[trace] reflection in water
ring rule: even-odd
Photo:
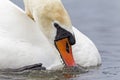
[[[1,70],[0,73],[1,77],[0,75],[0,79],[4,78],[7,79],[7,78],[12,80],[16,78],[16,79],[25,80],[33,79],[32,80],[36,79],[34,80],[38,79],[49,80],[47,79],[52,80],[56,79],[54,80],[58,79],[59,80],[59,78],[63,80],[66,79],[74,78],[78,76],[80,74],[82,74],[88,72],[88,70],[79,66],[80,67],[65,67],[59,70],[41,70],[43,71],[36,70],[32,70],[18,71],[16,73],[16,71],[12,69],[10,70],[11,69],[7,70],[9,69],[5,70]]]

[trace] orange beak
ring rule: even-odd
[[[65,65],[69,67],[74,66],[76,65],[74,60],[72,52],[72,48],[68,40],[68,38],[66,38],[59,40],[55,41],[56,48],[57,48],[61,56],[63,61],[64,61]]]

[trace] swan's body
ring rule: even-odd
[[[48,41],[49,38],[45,36],[44,35],[43,31],[42,31],[37,27],[35,22],[25,15],[23,11],[17,7],[12,3],[8,0],[2,0],[0,4],[0,68],[17,68],[32,64],[41,63],[48,69],[50,69],[56,66],[63,65],[62,60],[56,48],[49,42],[54,38],[52,38],[49,40]],[[73,28],[73,31],[76,37],[76,43],[73,47],[73,55],[76,63],[84,67],[95,66],[101,64],[101,58],[95,46],[86,36],[81,33],[75,28]]]

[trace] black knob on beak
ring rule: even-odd
[[[64,38],[68,38],[70,45],[74,45],[76,43],[75,38],[75,36],[73,34],[59,26],[59,24],[55,23],[54,22],[54,26],[55,26],[57,30],[57,34],[56,35],[55,40],[59,40]]]

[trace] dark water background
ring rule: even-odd
[[[78,28],[81,32],[88,36],[96,45],[102,57],[102,66],[98,68],[91,69],[89,72],[81,74],[73,78],[70,78],[70,80],[120,80],[120,0],[63,0],[63,3],[65,7],[69,13],[70,14],[73,25]],[[43,78],[35,77],[31,77],[28,79],[24,79],[27,80],[54,80],[52,79],[58,80],[62,80],[67,78],[62,78],[58,76],[51,75],[49,76],[45,76],[49,78],[41,77]],[[14,78],[11,79],[11,77],[5,77],[4,75],[0,75],[0,80],[24,80],[23,78],[25,75],[17,77],[18,74],[14,74]],[[18,5],[22,8],[23,8],[23,4],[22,0],[11,0]],[[67,80],[69,80],[68,78]]]

